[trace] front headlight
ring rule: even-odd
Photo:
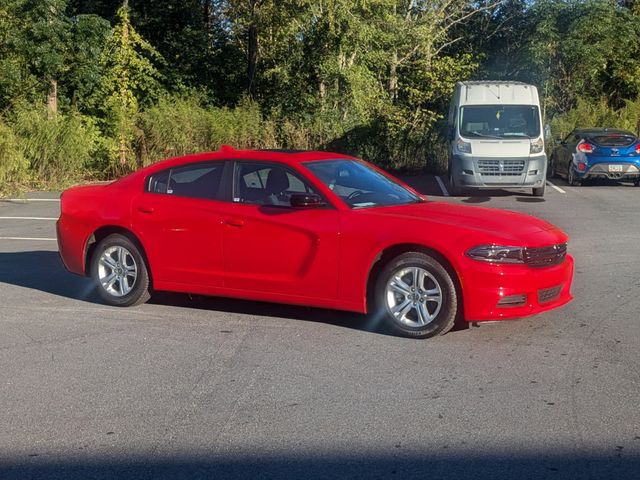
[[[531,140],[530,149],[530,154],[534,154],[541,153],[544,149],[544,143],[542,138],[537,138],[539,139]]]
[[[521,264],[524,263],[524,248],[522,247],[490,245],[482,245],[473,248],[465,252],[467,256],[475,260],[493,263],[508,263],[513,264],[517,263]]]
[[[472,153],[471,148],[471,144],[460,139],[458,139],[456,143],[456,147],[458,152],[463,153]]]

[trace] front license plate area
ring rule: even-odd
[[[611,172],[622,172],[623,170],[623,166],[621,165],[616,165],[610,164],[608,167],[608,171]]]

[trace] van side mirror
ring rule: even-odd
[[[293,193],[290,198],[290,203],[293,208],[307,209],[312,208],[317,208],[321,207],[325,205],[325,203],[320,195],[313,193]]]

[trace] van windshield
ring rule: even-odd
[[[538,107],[533,105],[482,105],[480,106],[465,106],[460,108],[460,134],[465,137],[512,138],[537,138],[540,134],[540,120]]]

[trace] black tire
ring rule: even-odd
[[[549,179],[552,179],[558,176],[555,170],[555,159],[552,154],[547,167],[546,177]]]
[[[396,257],[387,262],[380,270],[375,281],[372,302],[372,314],[374,322],[382,320],[382,326],[389,332],[396,335],[414,338],[427,338],[445,334],[454,326],[458,309],[458,296],[452,276],[442,263],[432,256],[421,252],[407,252]],[[419,326],[407,325],[402,319],[410,321],[407,313],[399,319],[393,314],[387,300],[388,285],[393,277],[413,267],[423,269],[430,277],[425,276],[430,287],[439,287],[441,302],[438,310],[431,302],[432,311],[427,310],[429,314],[435,314],[434,318],[425,325]],[[414,318],[418,318],[418,302],[428,306],[429,302],[418,301],[414,296],[413,307],[409,311]],[[406,295],[403,301],[410,301]],[[396,293],[400,298],[404,294]],[[437,285],[432,282],[437,281]]]
[[[541,186],[543,187],[536,187],[532,189],[533,193],[533,196],[538,197],[543,197],[545,193],[545,185]]]
[[[145,303],[150,297],[150,281],[146,263],[138,246],[127,237],[120,234],[112,234],[100,241],[94,250],[91,260],[91,267],[90,272],[98,293],[105,303],[112,306],[128,307]],[[108,291],[100,280],[100,273],[107,274],[116,274],[115,270],[101,262],[101,258],[107,251],[119,247],[124,248],[128,253],[122,261],[122,265],[127,264],[129,269],[135,261],[136,275],[124,275],[127,284],[124,288],[131,290],[119,295]],[[113,285],[113,291],[118,289],[123,290],[121,280],[117,280]],[[127,285],[132,280],[132,286]],[[115,288],[116,283],[120,286]],[[113,261],[119,264],[118,260]]]
[[[633,181],[634,186],[638,187],[639,185],[640,187],[640,179],[637,179]]]
[[[570,186],[579,186],[582,184],[581,180],[575,177],[574,170],[571,162],[569,164],[567,172],[567,181]]]
[[[450,168],[448,177],[449,183],[449,192],[451,196],[463,196],[465,193],[465,189],[462,187],[458,186],[455,182],[453,175]]]

